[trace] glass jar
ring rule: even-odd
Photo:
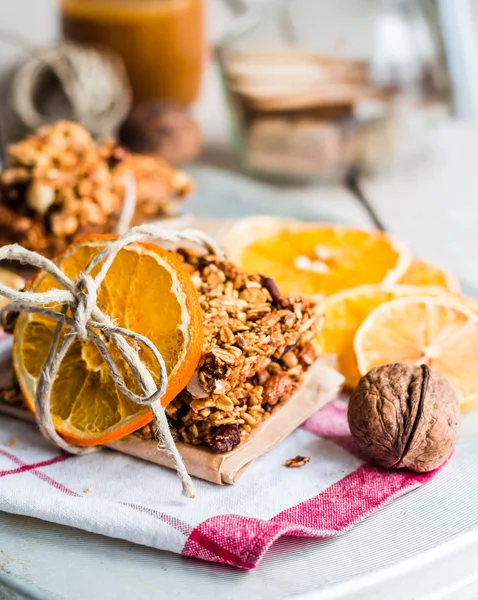
[[[372,173],[397,164],[412,160],[425,148],[429,127],[448,111],[450,91],[435,0],[279,0],[275,0],[271,4],[252,10],[241,18],[219,46],[219,63],[232,119],[235,147],[243,166],[252,173],[283,178],[337,181],[354,172]]]
[[[190,104],[196,99],[199,93],[203,63],[204,47],[203,0],[62,0],[62,31],[67,39],[82,43],[107,45],[117,51],[123,58],[133,88],[134,102],[138,102],[158,99],[171,100],[184,104]]]

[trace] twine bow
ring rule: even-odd
[[[1,323],[11,311],[46,315],[57,322],[48,354],[39,376],[34,403],[37,421],[41,432],[45,437],[63,450],[73,454],[81,455],[96,451],[99,447],[81,447],[70,444],[55,432],[50,411],[51,390],[61,363],[72,344],[78,339],[91,341],[101,354],[118,389],[137,404],[149,406],[153,414],[161,445],[171,458],[181,481],[184,495],[194,498],[194,487],[171,434],[164,409],[160,401],[166,390],[168,377],[164,360],[160,352],[147,337],[116,325],[97,305],[97,293],[118,252],[127,245],[137,242],[167,243],[176,246],[181,243],[196,244],[215,254],[222,255],[221,250],[210,237],[197,230],[174,231],[152,225],[143,225],[133,228],[110,243],[93,258],[74,281],[70,280],[54,262],[38,254],[15,244],[0,248],[0,260],[13,260],[41,269],[53,277],[65,289],[51,289],[45,292],[16,291],[0,283],[0,294],[13,301],[0,311]],[[136,394],[128,388],[104,340],[112,343],[126,362],[142,390],[143,395]],[[139,357],[137,349],[128,343],[128,339],[149,350],[159,368],[159,387],[154,381],[153,377]],[[65,325],[69,330],[60,343],[60,334]],[[97,265],[101,265],[97,274],[93,277],[90,273]],[[62,306],[60,313],[54,310],[51,305]]]

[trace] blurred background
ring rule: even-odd
[[[478,119],[478,86],[474,72],[478,54],[478,2],[474,0],[319,0],[92,0],[18,0],[0,4],[0,56],[4,79],[34,52],[63,38],[78,42],[114,48],[124,63],[133,94],[133,107],[152,100],[171,100],[186,108],[201,127],[204,141],[203,160],[265,175],[284,175],[284,160],[292,178],[340,179],[351,166],[373,172],[417,154],[426,142],[426,131],[449,111],[461,119]],[[55,73],[32,74],[39,65],[30,65],[30,89],[23,88],[22,95],[31,94],[33,107],[24,106],[22,114],[30,126],[40,122],[27,113],[42,112],[48,121],[58,116],[73,116],[51,100],[59,91]]]
[[[139,162],[134,166],[142,210],[138,219],[177,216],[184,212],[202,216],[233,217],[254,213],[281,212],[308,219],[337,220],[359,225],[375,225],[403,236],[418,252],[445,265],[470,281],[478,280],[474,267],[464,260],[475,242],[474,190],[478,184],[478,77],[478,0],[222,0],[17,0],[0,3],[1,137],[2,159],[18,168],[3,177],[11,202],[15,202],[34,159],[8,155],[7,146],[46,124],[65,119],[79,123],[97,143],[112,135],[133,156],[148,156],[165,163]],[[99,147],[108,168],[120,161],[117,149]],[[193,187],[197,191],[185,204],[174,201],[185,198]],[[0,234],[5,227],[7,217],[0,214]],[[62,233],[68,230],[65,217],[59,226]],[[98,217],[111,224],[110,213]],[[189,181],[177,179],[185,171]],[[37,210],[45,198],[35,200]],[[32,204],[24,215],[31,217]]]

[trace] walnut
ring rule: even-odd
[[[170,102],[148,102],[137,106],[120,129],[120,138],[123,143],[134,152],[156,155],[164,159],[174,166],[178,166],[191,161],[197,157],[201,150],[202,144],[202,137],[200,129],[195,120],[182,107]]]
[[[457,437],[459,426],[459,403],[455,392],[444,378],[424,365],[418,366],[397,363],[374,368],[361,379],[351,397],[348,410],[348,419],[352,435],[360,450],[369,458],[379,465],[386,468],[406,468],[418,472],[428,472],[440,466],[451,454]]]

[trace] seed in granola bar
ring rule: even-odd
[[[186,404],[181,406],[178,410],[175,418],[176,418],[181,421],[185,419],[191,411],[189,406],[190,405]]]
[[[283,320],[284,324],[288,327],[291,328],[295,323],[297,319],[294,313],[288,313],[284,315]]]
[[[216,408],[225,412],[229,412],[233,410],[234,408],[234,404],[232,400],[226,396],[222,396],[216,400],[215,403]]]
[[[304,345],[313,340],[316,336],[316,331],[312,330],[304,331],[306,332],[302,333],[299,339],[301,345]]]
[[[299,377],[303,374],[304,370],[304,369],[299,363],[296,367],[290,368],[287,371],[288,376],[292,378],[293,377]]]
[[[269,373],[272,374],[281,374],[283,373],[283,369],[280,364],[274,361],[275,362],[271,362],[268,368]]]
[[[242,414],[242,416],[245,422],[252,426],[257,425],[257,421],[251,414],[246,411],[245,410]]]
[[[236,423],[231,425],[226,425],[222,427],[215,433],[205,439],[206,444],[209,445],[214,453],[224,453],[230,451],[240,444],[241,439],[239,427]]]
[[[150,424],[143,426],[138,432],[140,436],[144,439],[154,439],[154,431]]]
[[[291,468],[300,467],[304,465],[309,462],[310,462],[310,457],[307,457],[298,455],[294,458],[288,459],[284,464],[285,467]]]

